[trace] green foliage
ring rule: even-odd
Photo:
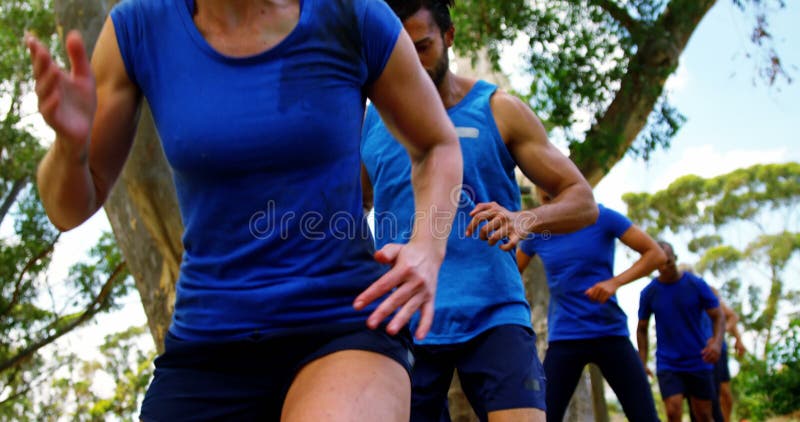
[[[796,317],[787,330],[779,330],[782,308],[797,303],[797,265],[800,261],[800,163],[784,163],[753,166],[708,179],[690,175],[677,179],[664,190],[652,194],[632,193],[623,195],[631,219],[654,236],[688,237],[689,250],[697,260],[695,268],[714,284],[721,285],[721,295],[740,317],[747,338],[752,340],[751,352],[741,363],[741,370],[734,383],[739,399],[738,415],[757,420],[791,412],[799,407],[795,396],[800,389],[800,324]]]
[[[800,319],[794,319],[788,328],[779,334],[778,341],[771,347],[766,361],[755,359],[751,357],[741,364],[740,374],[732,380],[732,387],[740,398],[737,404],[737,414],[744,418],[755,420],[764,420],[770,417],[789,414],[800,409],[800,402],[797,398],[797,394],[800,390]]]
[[[682,42],[682,34],[691,33],[701,19],[688,16],[702,16],[703,1],[695,0],[550,0],[532,2],[524,0],[458,0],[454,12],[455,25],[458,30],[456,48],[460,54],[474,57],[479,51],[485,51],[496,66],[501,49],[521,37],[530,46],[526,53],[528,65],[526,70],[532,77],[529,96],[530,102],[549,127],[559,128],[569,143],[573,160],[580,164],[592,160],[602,163],[611,161],[627,148],[620,127],[615,127],[609,132],[593,131],[594,125],[607,117],[612,103],[631,104],[641,100],[637,95],[643,94],[657,98],[645,128],[628,151],[647,160],[655,149],[669,147],[670,141],[685,120],[662,93],[664,80],[677,68],[677,57],[673,54]],[[753,17],[753,44],[757,49],[758,74],[771,85],[781,78],[791,82],[772,43],[772,35],[767,29],[769,15],[784,7],[783,0],[732,0],[744,13]],[[586,133],[573,133],[573,126],[586,112],[593,117],[592,127]],[[618,98],[624,84],[636,88],[629,98]],[[643,82],[651,74],[657,82]]]
[[[74,359],[65,365],[61,375],[53,379],[50,384],[50,393],[43,398],[42,411],[79,421],[136,420],[141,402],[152,375],[155,350],[149,337],[146,327],[131,327],[124,331],[106,336],[105,343],[100,347],[101,359],[89,361]]]
[[[112,236],[107,234],[100,238],[85,262],[74,264],[65,280],[53,280],[48,272],[53,250],[57,247],[60,234],[50,223],[43,209],[34,183],[36,166],[46,151],[41,140],[35,134],[27,115],[34,111],[23,108],[23,99],[32,94],[33,87],[30,61],[22,38],[26,30],[35,34],[46,43],[58,59],[61,50],[51,0],[4,0],[0,5],[0,104],[4,107],[0,111],[0,321],[0,420],[31,420],[56,419],[61,414],[50,412],[42,403],[46,383],[62,366],[75,364],[76,358],[54,347],[45,354],[42,349],[101,312],[105,312],[118,306],[118,299],[130,289],[131,281]]]

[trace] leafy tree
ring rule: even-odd
[[[695,269],[711,282],[721,287],[721,294],[740,316],[746,335],[754,342],[750,349],[754,354],[742,362],[742,379],[735,384],[741,387],[740,416],[752,411],[754,416],[763,417],[768,410],[780,411],[791,410],[785,401],[796,403],[793,396],[785,396],[791,391],[797,391],[797,371],[791,371],[798,363],[796,346],[798,325],[796,317],[789,331],[782,327],[781,309],[788,305],[797,305],[800,294],[797,278],[800,255],[800,163],[786,163],[754,166],[711,178],[688,175],[676,180],[665,189],[654,194],[630,193],[623,196],[630,218],[654,236],[669,236],[681,239],[696,262]],[[769,402],[758,405],[766,397]]]
[[[666,147],[685,119],[670,103],[663,90],[666,80],[677,68],[681,54],[702,19],[718,1],[714,0],[549,0],[542,1],[512,0],[461,0],[456,2],[455,19],[459,32],[456,46],[459,52],[469,55],[486,47],[490,58],[496,63],[502,47],[522,34],[528,41],[529,72],[533,75],[530,96],[535,109],[547,121],[548,126],[558,128],[565,133],[572,158],[593,186],[628,152],[647,158],[658,147]],[[736,6],[753,18],[752,41],[756,47],[757,73],[767,84],[792,80],[786,72],[773,44],[768,25],[769,14],[784,7],[784,0],[732,0]],[[593,118],[589,129],[576,134],[572,126],[587,111]]]
[[[58,245],[60,234],[49,222],[40,203],[34,183],[35,169],[45,150],[24,113],[23,101],[32,89],[30,64],[22,38],[25,29],[37,34],[56,51],[61,51],[50,0],[5,0],[0,6],[0,131],[0,420],[35,419],[39,402],[35,392],[55,370],[70,359],[56,349],[53,356],[43,356],[42,349],[99,313],[116,307],[116,300],[131,285],[125,265],[112,236],[108,234],[98,240],[87,261],[73,266],[66,280],[51,280],[47,273],[53,251]]]
[[[800,404],[795,396],[800,389],[800,319],[794,318],[787,329],[781,331],[776,342],[769,347],[768,359],[764,361],[750,357],[743,362],[739,375],[732,380],[733,388],[739,392],[740,401],[737,406],[737,412],[740,417],[756,420],[764,420],[773,416],[786,415],[800,410]]]
[[[53,379],[49,386],[50,392],[45,403],[39,411],[43,414],[65,417],[75,421],[137,420],[139,411],[139,406],[152,376],[153,369],[152,362],[155,357],[155,351],[146,334],[146,326],[129,328],[121,332],[107,335],[104,343],[100,348],[101,356],[100,360],[80,360],[73,356],[64,366],[60,376]],[[103,389],[103,379],[112,381],[113,389],[108,385]]]

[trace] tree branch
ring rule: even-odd
[[[127,264],[123,261],[116,267],[103,286],[98,294],[92,301],[76,319],[55,333],[30,345],[13,357],[0,364],[0,373],[8,369],[16,366],[28,358],[41,348],[51,343],[65,334],[68,333],[91,318],[102,310],[102,305],[106,302],[110,295],[117,279],[124,271]]]
[[[681,54],[700,21],[717,0],[671,0],[661,17],[652,27],[643,28],[635,57],[631,58],[626,73],[620,81],[620,87],[611,103],[604,113],[587,133],[583,143],[570,145],[570,155],[591,185],[596,186],[609,170],[622,159],[639,134],[647,126],[647,121],[663,91],[667,78],[674,70]],[[611,0],[590,0],[596,4],[607,3]]]
[[[642,33],[643,29],[641,23],[630,15],[627,10],[619,5],[613,0],[589,0],[589,5],[597,6],[605,11],[615,20],[628,30],[630,34],[636,38],[636,36]]]
[[[35,264],[53,251],[54,247],[61,235],[61,233],[59,233],[48,246],[35,256],[28,261],[18,276],[16,281],[13,295],[6,308],[0,311],[0,317],[4,317],[7,316],[18,302],[22,293],[22,283],[25,275]]]
[[[5,404],[13,401],[19,397],[23,396],[29,392],[32,388],[30,385],[26,385],[25,388],[19,391],[16,391],[12,394],[4,399],[0,400],[0,406],[3,406]]]
[[[27,177],[23,177],[14,181],[11,189],[7,197],[3,201],[2,205],[0,207],[0,224],[2,222],[21,191],[27,185],[28,181]]]

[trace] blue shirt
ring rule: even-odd
[[[114,8],[111,14],[128,77],[141,89],[151,108],[165,153],[172,169],[185,230],[183,239],[184,249],[171,332],[182,339],[213,339],[238,338],[256,333],[269,334],[317,324],[364,321],[375,305],[359,313],[352,309],[352,300],[386,271],[372,257],[374,246],[361,206],[359,142],[366,88],[380,76],[403,26],[382,0],[301,0],[298,24],[283,41],[266,51],[243,59],[222,55],[207,43],[193,21],[193,0],[126,0]]]
[[[656,354],[658,371],[692,372],[712,369],[713,365],[702,361],[702,350],[713,333],[710,325],[703,320],[707,310],[719,307],[719,301],[704,280],[688,272],[684,272],[680,279],[673,283],[664,283],[655,278],[642,290],[640,298],[639,320],[648,320],[654,313],[656,322]]]
[[[435,318],[430,332],[421,344],[452,344],[466,341],[496,325],[513,324],[530,327],[530,308],[527,302],[513,251],[506,252],[479,239],[476,233],[471,238],[464,235],[470,220],[469,213],[477,203],[494,201],[512,211],[520,210],[520,193],[514,174],[515,163],[499,133],[490,106],[490,99],[496,90],[495,86],[479,80],[464,98],[447,111],[459,135],[464,164],[462,192],[456,190],[450,197],[459,204],[447,246],[446,256],[440,271],[435,302]],[[415,207],[410,175],[411,164],[407,153],[388,131],[375,109],[370,107],[366,116],[361,147],[362,159],[374,189],[375,223],[375,236],[378,249],[389,243],[405,243],[409,240],[413,226]],[[417,314],[412,322],[412,328],[418,324]]]
[[[539,255],[543,262],[550,292],[550,300],[548,308],[548,341],[587,339],[610,336],[628,336],[627,317],[619,305],[615,294],[603,304],[592,300],[583,293],[599,282],[607,280],[614,276],[613,269],[616,239],[621,237],[632,225],[631,221],[622,214],[598,204],[599,215],[595,224],[571,233],[545,236],[538,233],[521,242],[520,248],[528,256]]]

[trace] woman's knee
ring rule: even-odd
[[[288,392],[283,406],[282,421],[314,421],[378,420],[383,422],[400,421],[406,422],[409,417],[411,392],[409,375],[403,366],[387,356],[372,352],[357,350],[346,350],[324,356],[309,363],[299,371]]]

